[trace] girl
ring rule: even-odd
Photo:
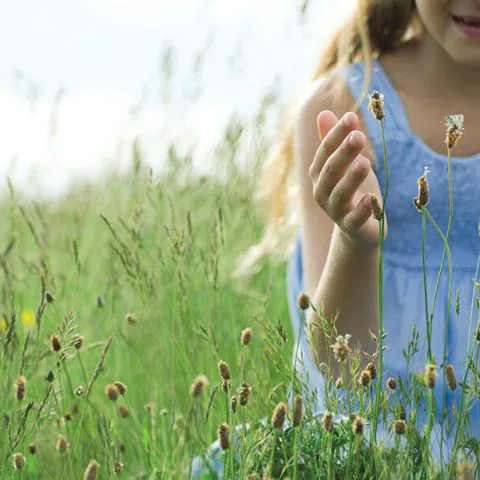
[[[475,340],[476,317],[471,325],[470,304],[474,286],[480,244],[478,230],[480,195],[480,6],[480,0],[359,0],[354,14],[336,34],[320,60],[313,83],[296,114],[293,127],[265,173],[272,217],[263,242],[251,251],[242,267],[247,266],[279,236],[285,224],[288,173],[294,168],[300,193],[301,230],[288,266],[288,296],[294,332],[299,331],[301,316],[296,300],[300,292],[306,292],[314,305],[321,306],[328,318],[336,317],[337,334],[351,334],[350,345],[371,353],[376,349],[368,331],[379,332],[378,306],[379,223],[372,215],[371,192],[381,201],[386,181],[380,124],[368,109],[368,93],[377,90],[384,95],[385,107],[384,126],[389,162],[389,184],[383,257],[383,312],[385,336],[384,377],[405,375],[406,361],[402,353],[412,336],[412,327],[418,331],[418,352],[413,356],[411,368],[424,372],[427,355],[424,280],[421,251],[421,215],[411,201],[417,192],[417,179],[423,175],[427,165],[430,193],[429,210],[443,232],[448,228],[449,204],[445,128],[440,122],[449,114],[464,114],[465,130],[462,140],[453,148],[451,167],[455,213],[449,239],[453,264],[453,292],[458,291],[460,311],[456,313],[454,297],[448,323],[447,317],[448,269],[446,265],[439,285],[430,346],[439,370],[435,390],[438,418],[442,409],[443,352],[446,337],[447,364],[452,364],[459,378],[465,370],[466,352]],[[316,328],[318,333],[311,345],[303,333],[300,339],[300,352],[296,364],[305,376],[312,391],[317,390],[319,411],[325,408],[324,379],[316,366],[321,362],[329,363],[329,354],[323,334]],[[429,221],[426,228],[427,248],[425,253],[426,279],[430,307],[444,247],[442,239]],[[478,437],[480,429],[480,408],[477,400],[470,413],[470,432]],[[461,387],[447,392],[446,407],[451,412],[454,400],[459,404]],[[308,325],[319,324],[319,318],[310,310],[307,316]]]

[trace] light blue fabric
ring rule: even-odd
[[[384,244],[384,326],[388,334],[383,343],[389,347],[384,354],[385,373],[392,376],[405,375],[405,361],[402,352],[411,338],[413,323],[419,332],[419,351],[413,358],[414,370],[424,371],[427,347],[426,334],[423,278],[421,256],[421,216],[411,201],[417,194],[417,180],[424,172],[425,165],[429,168],[428,180],[430,193],[429,210],[442,231],[446,233],[449,211],[447,156],[432,151],[411,129],[399,96],[379,61],[375,59],[368,93],[362,94],[364,63],[357,63],[340,72],[355,99],[362,95],[361,114],[367,126],[377,159],[375,170],[383,193],[385,186],[385,174],[380,124],[367,109],[368,95],[375,89],[384,94],[385,110],[384,124],[390,173],[389,191],[386,206],[388,222],[388,236]],[[465,368],[467,344],[472,347],[479,312],[474,306],[471,327],[469,322],[477,261],[480,244],[478,229],[480,209],[480,153],[469,157],[452,157],[451,164],[452,171],[454,215],[449,242],[452,251],[453,275],[451,308],[448,332],[446,326],[448,279],[448,265],[446,260],[440,283],[433,322],[432,348],[439,366],[442,362],[445,337],[447,333],[447,363],[452,363],[461,382]],[[301,318],[296,302],[297,295],[304,291],[303,267],[302,242],[299,236],[288,266],[288,297],[294,333],[298,332]],[[429,308],[431,303],[443,251],[443,242],[433,227],[427,220],[425,257]],[[300,339],[300,351],[304,362],[296,362],[301,373],[309,372],[309,389],[317,389],[319,411],[325,407],[323,378],[316,368],[304,333]],[[477,399],[471,412],[471,433],[480,439],[480,407]],[[459,405],[461,390],[459,386],[454,393],[447,389],[447,406],[450,410],[454,401]],[[441,395],[443,370],[439,369],[439,376],[436,389],[438,417],[441,411]],[[460,315],[455,315],[455,290],[459,289]],[[439,119],[438,136],[445,136],[445,128]],[[467,118],[465,128],[469,128]]]

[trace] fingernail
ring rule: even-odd
[[[347,113],[343,116],[342,120],[342,124],[345,126],[348,126],[349,125],[350,117],[349,113]]]
[[[354,132],[351,132],[348,136],[347,140],[348,144],[352,147],[354,147],[358,146],[358,140],[354,134]]]

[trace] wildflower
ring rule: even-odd
[[[373,91],[369,98],[368,109],[374,116],[378,120],[382,120],[384,117],[384,95],[377,91]]]
[[[334,425],[333,419],[333,415],[330,411],[325,411],[322,418],[322,426],[325,431],[329,432],[333,431]]]
[[[125,320],[128,324],[133,325],[137,324],[138,321],[137,320],[135,316],[131,313],[127,313],[125,316]]]
[[[100,466],[96,460],[91,460],[88,465],[86,470],[85,471],[84,475],[83,480],[96,480],[99,469]]]
[[[241,335],[241,343],[246,346],[250,344],[252,337],[252,328],[248,327],[246,329],[242,330]]]
[[[457,383],[454,369],[453,365],[449,364],[446,368],[445,372],[446,372],[447,383],[451,391],[455,390],[457,386]]]
[[[229,365],[224,361],[223,360],[219,362],[218,367],[219,373],[223,380],[230,380],[231,376]]]
[[[30,329],[30,328],[34,328],[36,324],[36,317],[34,312],[29,310],[27,310],[22,312],[22,322],[25,328]]]
[[[69,442],[61,435],[59,435],[57,440],[56,447],[57,452],[61,455],[62,455],[66,453],[69,447]]]
[[[30,443],[28,446],[28,450],[31,455],[35,455],[37,450],[36,444],[34,443]]]
[[[75,334],[72,338],[72,345],[78,350],[82,347],[84,339],[84,337],[78,334]]]
[[[53,303],[54,301],[54,296],[52,292],[48,291],[46,291],[45,294],[45,299],[47,303]]]
[[[114,381],[113,384],[118,390],[120,395],[124,396],[127,392],[128,390],[126,385],[119,381]]]
[[[113,472],[117,474],[118,473],[122,472],[124,469],[124,464],[119,460],[117,460],[114,465],[113,470]]]
[[[397,387],[397,382],[395,378],[393,377],[389,377],[386,382],[387,386],[390,390],[395,391]]]
[[[14,453],[12,459],[13,457],[13,467],[15,470],[19,470],[23,468],[26,464],[26,458],[20,453]]]
[[[239,396],[239,402],[241,406],[246,406],[248,402],[251,391],[251,387],[250,387],[245,383],[243,383],[241,388],[239,388],[237,392]]]
[[[204,375],[198,375],[193,381],[190,387],[190,395],[194,397],[197,397],[201,395],[208,386],[209,384],[207,377]]]
[[[120,417],[124,419],[125,418],[127,418],[130,414],[128,407],[125,405],[117,405],[117,412]]]
[[[218,428],[217,433],[220,446],[224,451],[228,449],[229,447],[229,428],[227,424],[226,423],[222,423]]]
[[[371,375],[369,371],[370,370],[364,369],[360,374],[359,379],[359,383],[364,386],[368,386],[371,380]]]
[[[340,335],[336,337],[336,343],[330,347],[333,349],[336,360],[340,362],[344,362],[348,358],[352,351],[348,344],[349,340],[351,337],[350,333],[344,336]]]
[[[381,207],[377,198],[374,194],[370,194],[370,203],[372,210],[372,214],[375,219],[379,221],[381,220],[383,216],[383,212]]]
[[[297,395],[294,399],[293,421],[293,426],[295,427],[300,425],[302,421],[303,412],[302,409],[302,400],[301,396]]]
[[[427,167],[425,167],[423,175],[419,177],[418,182],[417,180],[418,186],[418,193],[416,198],[413,198],[413,202],[416,207],[418,211],[422,211],[422,208],[428,204],[429,198],[429,191],[427,179],[427,175],[429,171]]]
[[[232,396],[231,399],[231,407],[232,413],[236,413],[237,405],[237,398],[236,396]]]
[[[302,310],[306,310],[309,308],[310,304],[310,300],[307,294],[303,293],[300,293],[297,299],[297,306]]]
[[[405,421],[403,420],[396,420],[393,425],[394,430],[397,435],[404,435],[407,431],[407,425]]]
[[[113,384],[107,384],[105,388],[105,393],[110,400],[115,401],[117,400],[119,395],[119,391],[117,387]]]
[[[49,339],[50,343],[50,346],[53,352],[58,352],[62,349],[61,344],[58,335],[54,334],[52,334]]]
[[[16,399],[19,401],[23,400],[26,394],[26,382],[27,384],[26,378],[22,375],[20,375],[16,380],[14,384],[15,393],[16,395]]]
[[[464,117],[461,113],[457,115],[450,115],[444,118],[444,125],[447,126],[446,137],[445,142],[449,149],[453,148],[460,140],[463,135],[464,127],[463,128]]]
[[[362,417],[358,416],[356,416],[352,423],[352,430],[354,434],[363,434],[364,427],[365,421]]]
[[[366,370],[368,370],[370,374],[371,378],[371,380],[375,380],[377,377],[377,368],[374,362],[369,362],[366,367]]]
[[[428,364],[426,367],[425,374],[425,382],[428,387],[428,388],[432,389],[435,387],[437,376],[437,366],[432,364]]]
[[[273,413],[271,422],[273,427],[280,430],[282,429],[286,418],[287,412],[287,407],[284,402],[280,402],[276,407]]]

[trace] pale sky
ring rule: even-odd
[[[0,178],[0,186],[9,175],[15,185],[31,193],[60,193],[77,177],[96,178],[110,165],[126,166],[132,137],[139,136],[145,147],[146,160],[157,168],[172,136],[184,145],[194,142],[205,155],[213,145],[230,114],[235,111],[246,114],[255,110],[261,97],[279,75],[282,100],[288,100],[309,78],[323,42],[352,7],[353,0],[312,0],[307,21],[302,24],[298,21],[301,0],[82,0],[0,0]],[[162,82],[161,57],[169,46],[173,52],[173,77],[169,87]],[[194,74],[194,61],[203,50],[205,54],[200,69]],[[202,156],[198,154],[199,168],[208,168]],[[170,90],[171,100],[167,105],[161,100]],[[138,106],[135,117],[130,113]]]

